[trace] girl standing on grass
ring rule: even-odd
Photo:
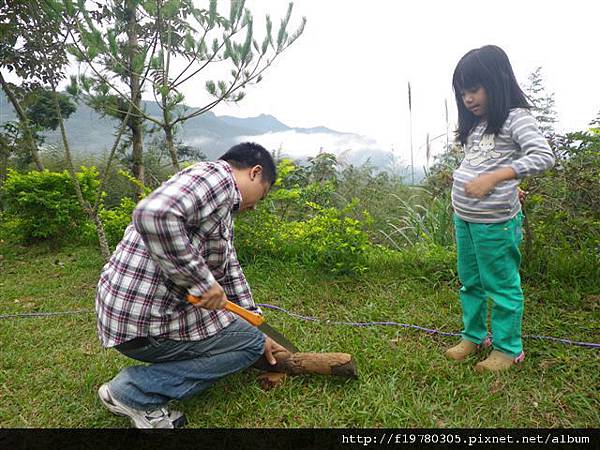
[[[465,156],[460,166],[453,174],[452,200],[456,233],[459,278],[462,285],[460,292],[464,328],[461,342],[445,352],[446,357],[461,361],[491,342],[487,337],[487,297],[492,299],[491,329],[493,350],[488,358],[475,365],[477,372],[505,370],[524,359],[521,332],[523,309],[523,296],[519,276],[522,214],[517,189],[519,180],[525,176],[538,174],[554,165],[553,153],[529,110],[531,106],[518,84],[507,56],[500,47],[489,45],[468,52],[459,61],[453,74],[453,84],[458,110],[458,123],[457,138],[463,146]]]

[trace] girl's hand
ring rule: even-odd
[[[488,173],[479,176],[470,182],[465,185],[465,194],[470,197],[481,198],[485,197],[496,185],[498,181],[496,176],[492,173]]]
[[[527,192],[521,189],[522,188],[517,188],[519,201],[522,207],[524,205],[526,197]]]

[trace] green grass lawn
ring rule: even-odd
[[[176,405],[185,411],[191,427],[600,427],[599,351],[545,341],[525,340],[527,359],[521,368],[502,374],[478,374],[472,369],[477,357],[459,364],[445,359],[442,351],[457,340],[405,328],[376,326],[363,328],[327,324],[325,320],[394,321],[454,332],[460,330],[460,312],[451,256],[436,260],[432,255],[416,254],[380,257],[360,277],[336,278],[279,263],[255,263],[245,268],[257,302],[277,305],[301,314],[320,317],[323,323],[305,322],[276,311],[264,310],[268,321],[289,337],[302,351],[351,352],[358,366],[359,380],[347,380],[316,376],[289,377],[283,385],[270,391],[262,391],[256,380],[257,371],[251,370],[226,378],[206,392]],[[102,349],[96,336],[95,314],[0,320],[0,427],[129,427],[129,421],[104,410],[96,395],[97,387],[115,375],[122,367],[134,363],[113,350]],[[2,242],[0,252],[0,314],[93,309],[95,284],[102,264],[97,248],[82,246],[54,249],[43,246],[26,247]],[[549,287],[528,285],[524,332],[599,343],[600,308],[598,292],[583,291],[563,285]]]

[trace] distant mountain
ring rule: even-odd
[[[321,151],[333,153],[343,162],[358,165],[368,162],[376,168],[382,169],[391,168],[394,155],[389,151],[381,148],[376,141],[368,137],[352,133],[341,132],[320,126],[309,128],[290,127],[271,115],[264,114],[254,117],[242,118],[225,115],[217,117],[213,112],[209,111],[185,122],[177,132],[177,136],[183,143],[197,147],[211,159],[216,159],[234,144],[245,141],[256,141],[270,150],[280,150],[283,155],[298,159],[304,159]],[[110,149],[113,143],[115,130],[119,123],[116,119],[104,117],[80,101],[76,112],[64,122],[73,152],[86,155],[100,154]],[[17,118],[4,94],[0,92],[0,126],[6,122]],[[149,116],[160,117],[162,113],[157,103],[144,101],[142,106]],[[46,145],[60,144],[59,132],[46,133]],[[151,139],[150,133],[145,133],[145,140]]]
[[[270,115],[261,114],[259,116],[247,118],[241,118],[230,116],[219,116],[218,118],[226,124],[234,127],[245,128],[249,130],[249,135],[255,134],[258,135],[268,133],[284,131],[290,130],[290,127],[289,127]]]

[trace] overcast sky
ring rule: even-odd
[[[248,90],[246,98],[237,106],[221,105],[214,112],[244,117],[264,113],[273,115],[290,126],[326,126],[337,130],[363,134],[376,139],[383,150],[393,148],[406,159],[410,141],[406,83],[411,82],[413,98],[413,140],[415,149],[423,145],[427,131],[432,137],[445,133],[444,100],[448,100],[451,123],[455,123],[456,107],[451,87],[451,76],[457,62],[468,50],[488,44],[497,44],[507,52],[518,80],[523,84],[536,66],[542,66],[546,88],[555,95],[559,131],[584,129],[600,109],[600,59],[598,51],[598,19],[600,15],[600,2],[584,0],[557,1],[519,0],[488,1],[310,0],[296,0],[291,23],[292,27],[305,15],[308,21],[304,34],[278,59],[261,84]],[[268,11],[277,24],[287,8],[287,2],[280,0],[247,0],[247,5],[258,23]],[[188,105],[202,104],[197,85],[184,89]],[[256,36],[262,36],[264,28],[256,24]]]
[[[456,125],[456,107],[451,87],[451,77],[456,63],[468,50],[488,44],[497,44],[507,52],[518,80],[523,86],[531,72],[541,65],[547,91],[555,93],[558,131],[584,130],[600,109],[600,65],[598,29],[600,0],[505,0],[501,1],[439,0],[296,0],[289,30],[293,30],[305,15],[308,21],[303,35],[269,68],[262,83],[248,89],[246,98],[237,105],[220,104],[213,112],[243,117],[270,114],[292,127],[324,126],[369,137],[353,143],[344,141],[335,142],[327,135],[299,136],[293,132],[255,138],[271,149],[281,146],[291,154],[316,153],[321,146],[330,151],[356,147],[392,150],[401,159],[409,162],[410,132],[407,98],[407,82],[411,82],[413,105],[413,142],[418,164],[422,165],[427,132],[432,138],[446,132],[444,102],[448,101],[451,129]],[[255,37],[261,42],[264,35],[264,15],[270,13],[276,30],[289,2],[282,0],[247,0],[246,4],[255,18]],[[183,85],[185,103],[191,106],[204,106],[209,98],[205,88],[206,76],[201,76]],[[219,7],[226,16],[229,1],[219,1]],[[434,151],[444,142],[443,138],[432,144]],[[195,0],[198,6],[205,7],[207,1]]]

